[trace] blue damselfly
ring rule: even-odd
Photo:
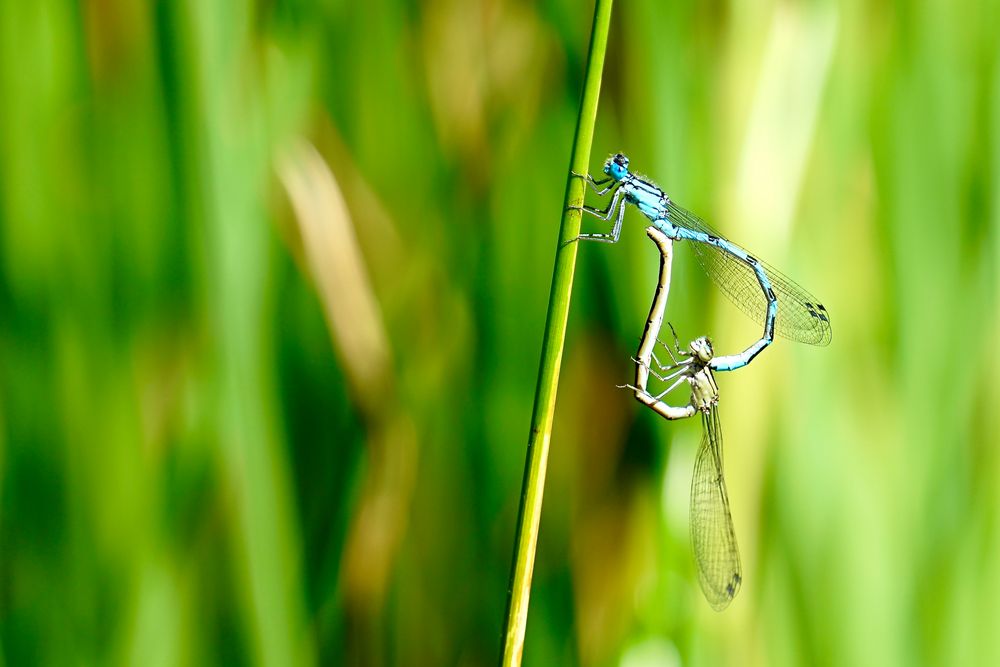
[[[764,335],[742,353],[725,358],[730,367],[716,366],[717,370],[732,370],[746,365],[762,350],[772,342],[775,332],[790,339],[815,345],[827,345],[832,337],[829,314],[824,306],[805,290],[772,266],[725,238],[697,216],[676,204],[655,184],[629,171],[629,159],[619,152],[607,160],[603,170],[607,177],[600,180],[577,174],[600,196],[612,195],[609,204],[602,210],[583,205],[580,209],[605,221],[613,221],[611,233],[581,234],[576,238],[614,243],[618,241],[627,204],[634,204],[669,240],[691,240],[700,265],[733,303],[755,320],[764,322]]]

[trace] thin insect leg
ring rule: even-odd
[[[609,243],[615,243],[619,240],[622,222],[627,204],[627,200],[622,200],[618,210],[618,214],[610,234],[596,233],[580,234],[573,240],[592,240]],[[617,200],[621,190],[615,193],[615,199]],[[584,211],[591,212],[585,206]],[[609,218],[601,218],[606,220]]]
[[[655,362],[661,371],[676,367],[682,363],[675,359],[668,348],[668,354],[670,354],[673,363],[668,365],[662,363],[653,351],[650,351],[651,360]],[[662,343],[657,339],[656,343]]]
[[[619,238],[623,220],[627,201],[623,200],[620,207],[618,216],[612,230],[611,234],[613,242],[617,242]]]
[[[672,366],[676,366],[681,363],[688,363],[683,360],[685,356],[689,356],[691,355],[678,349],[676,357],[673,350],[661,340],[657,337],[656,341],[669,355],[673,362]],[[678,360],[677,356],[681,357],[681,361]],[[659,365],[663,368],[662,364]],[[657,362],[659,364],[658,359]]]
[[[663,342],[658,339],[657,342],[667,351],[673,362],[676,365],[678,361],[669,346],[665,345]]]
[[[652,350],[650,353],[651,360],[654,361],[661,370],[668,367],[663,364],[658,358]],[[675,362],[671,365],[675,365],[677,364],[676,360],[672,360]]]
[[[684,373],[688,370],[687,367],[692,361],[688,360],[684,361],[672,366],[661,366],[657,360],[657,364],[661,371],[671,371],[663,374],[654,370],[647,364],[645,364],[640,360],[633,357],[632,360],[636,363],[646,368],[646,370],[658,380],[662,382],[667,382]]]
[[[671,322],[668,322],[668,326],[672,333],[674,340],[675,344],[675,348],[680,355],[681,352],[681,348],[678,335],[677,335],[676,331]]]
[[[665,350],[666,350],[674,362],[673,366],[682,363],[689,363],[691,360],[684,360],[684,359],[692,356],[690,352],[682,349],[678,345],[675,350],[672,350],[668,344],[657,338],[656,342]],[[675,356],[675,352],[677,357],[680,357],[680,362]]]
[[[680,368],[671,373],[662,376],[657,374],[650,371],[650,374],[654,375],[658,380],[665,383],[680,377],[687,375],[688,369],[686,368]]]
[[[666,365],[660,362],[654,353],[650,352],[651,360],[655,362],[661,373],[670,371],[676,368],[690,365],[694,361],[690,358],[677,360],[675,359],[673,364]],[[666,351],[670,352],[669,347]],[[658,344],[661,341],[657,340]]]
[[[592,174],[587,173],[585,174],[570,170],[570,174],[575,177],[581,178],[586,180],[594,184],[601,185],[613,179],[609,176],[604,178],[599,181],[595,179]]]
[[[687,376],[683,376],[679,378],[671,385],[665,390],[658,394],[653,397],[658,401],[661,400],[664,396],[670,393],[679,386],[679,385],[687,380]]]
[[[585,212],[605,221],[609,221],[613,214],[614,209],[618,204],[622,194],[621,190],[616,190],[609,203],[605,209],[597,209],[585,205],[579,206],[570,206],[569,209]]]
[[[613,189],[618,182],[609,177],[599,180],[595,180],[592,175],[586,173],[586,175],[571,171],[571,175],[581,178],[585,181],[598,196],[603,196]],[[610,185],[603,189],[597,189],[602,185],[610,181],[615,181]]]

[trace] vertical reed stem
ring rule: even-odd
[[[556,254],[527,450],[504,627],[501,663],[502,667],[515,667],[521,665],[531,582],[541,511],[548,452],[578,245],[573,241],[580,232],[581,212],[568,207],[583,205],[585,185],[582,179],[568,175],[562,220]],[[570,171],[587,174],[597,109],[613,0],[596,0],[595,11],[583,91],[570,164]]]

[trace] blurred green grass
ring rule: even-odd
[[[576,3],[348,2],[70,3],[0,3],[0,653],[5,664],[492,664],[496,661],[531,400],[590,14]],[[995,664],[1000,662],[1000,497],[997,259],[1000,255],[1000,50],[997,2],[663,3],[635,0],[617,6],[593,160],[620,148],[676,198],[822,296],[833,316],[834,343],[820,350],[779,341],[744,372],[721,378],[728,478],[747,581],[729,612],[714,615],[700,598],[688,542],[685,504],[698,425],[664,424],[619,391],[647,310],[657,258],[631,213],[619,246],[581,248],[554,435],[525,653],[527,664]],[[756,327],[716,294],[680,247],[668,316],[686,337],[710,332],[722,351],[744,345]]]

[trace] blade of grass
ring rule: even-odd
[[[505,618],[501,666],[513,667],[521,664],[533,567],[542,502],[547,459],[577,251],[577,244],[573,242],[580,230],[581,212],[568,207],[583,205],[585,185],[583,179],[568,175],[562,220],[556,254],[527,450]],[[613,0],[597,0],[596,4],[582,96],[570,164],[570,171],[587,174],[597,109]]]

